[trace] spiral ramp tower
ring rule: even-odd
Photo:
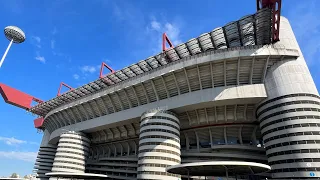
[[[52,172],[77,172],[84,173],[85,171],[85,163],[88,156],[90,144],[90,140],[82,133],[74,132],[66,132],[61,135],[59,141],[56,154],[54,160],[52,170]]]
[[[40,146],[34,169],[35,169],[35,171],[37,178],[41,179],[39,180],[50,178],[44,174],[51,172],[52,166],[53,161],[55,156],[56,151],[56,147],[54,146],[50,146]]]
[[[58,173],[81,173],[102,174],[111,179],[133,180],[140,179],[200,179],[209,178],[234,179],[320,179],[319,153],[319,130],[320,104],[319,95],[287,18],[281,17],[280,42],[272,42],[273,12],[268,8],[262,8],[252,15],[244,16],[238,20],[214,29],[175,47],[171,47],[156,55],[102,77],[97,80],[30,108],[30,111],[44,117],[43,124],[45,131],[36,165],[39,178],[48,179],[47,172]],[[77,129],[80,133],[65,133],[65,129]],[[266,173],[260,173],[266,170],[271,170]]]
[[[77,175],[78,174],[85,174],[85,168],[86,160],[88,156],[90,144],[90,140],[86,137],[84,133],[77,132],[71,131],[67,131],[69,132],[62,133],[59,140],[55,156],[53,162],[51,172],[46,175],[51,175],[50,180],[61,179],[71,179],[65,177],[63,173],[69,173]]]
[[[39,150],[36,160],[33,173],[34,172],[35,174],[37,179],[44,180],[50,179],[49,178],[49,176],[44,175],[49,172],[51,172],[52,166],[56,151],[57,147],[54,145],[48,143],[50,134],[49,133],[47,130],[43,132],[44,133],[41,144]]]
[[[297,58],[292,58],[278,62],[268,69],[265,81],[266,90],[268,97],[257,106],[257,117],[260,122],[260,126],[269,163],[272,168],[272,177],[275,179],[283,179],[292,178],[290,179],[316,178],[320,178],[320,158],[319,150],[320,126],[319,122],[320,114],[320,98],[317,90],[300,49],[288,20],[282,17],[280,33],[280,44],[293,47],[299,51],[301,55]]]
[[[176,165],[181,163],[180,140],[180,125],[179,120],[175,114],[169,111],[163,111],[156,110],[152,111],[148,111],[141,116],[140,127],[139,143],[138,166],[137,172],[138,174],[137,179],[160,179],[175,180],[181,176],[172,174],[166,172],[165,168],[172,165]]]

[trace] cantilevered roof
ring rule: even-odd
[[[208,51],[244,46],[249,46],[269,44],[271,43],[271,10],[267,8],[259,10],[256,14],[245,16],[237,21],[230,22],[223,27],[216,28],[210,32],[202,34],[197,38],[193,38],[186,42],[178,45],[174,48],[170,48],[165,51],[138,62],[99,79],[67,92],[50,100],[41,103],[29,109],[30,112],[39,115],[44,116],[52,110],[60,106],[69,102],[75,101],[86,96],[99,92],[108,88],[112,88],[113,85],[121,83],[144,73],[147,73],[172,62],[194,55]]]
[[[57,177],[68,178],[78,178],[82,179],[82,178],[99,179],[105,179],[109,177],[106,175],[101,174],[85,173],[76,173],[60,172],[52,172],[44,174],[47,176]]]
[[[253,162],[233,161],[210,161],[208,162],[187,163],[171,166],[167,168],[166,167],[166,171],[170,173],[182,175],[197,176],[226,176],[227,172],[231,175],[231,174],[244,175],[250,175],[262,173],[271,170],[271,167],[265,164],[257,163]]]

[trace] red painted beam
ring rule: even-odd
[[[273,0],[257,0],[257,11],[263,8],[269,7],[267,8],[272,8],[273,2]]]
[[[63,82],[61,82],[58,90],[57,96],[59,96],[64,93],[61,93],[62,86],[66,87],[70,90],[69,91],[74,89],[72,87],[68,85]]]
[[[104,68],[107,68],[110,72],[111,74],[115,72],[111,67],[106,64],[107,63],[102,62],[100,70],[99,78],[103,78],[104,74],[103,76],[103,72]]]
[[[281,3],[282,5],[281,0],[273,0],[274,2],[272,6],[272,12],[273,10],[272,19],[272,42],[276,42],[279,41],[280,22],[281,5]]]
[[[31,108],[31,105],[33,101],[34,101],[38,103],[44,102],[43,101],[39,99],[25,93],[1,83],[0,84],[0,92],[5,102],[7,103],[27,110]]]
[[[166,47],[166,42],[168,42],[168,43],[171,49],[172,48],[174,47],[172,42],[170,40],[166,34],[167,33],[163,33],[162,40],[162,48],[164,52],[167,48]]]
[[[273,43],[279,41],[280,20],[280,17],[282,0],[256,0],[257,6],[257,11],[263,8],[268,8],[272,9],[272,41]]]
[[[42,129],[43,128],[44,118],[42,117],[40,117],[34,120],[34,127],[38,129]]]

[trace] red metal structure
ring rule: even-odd
[[[31,108],[32,102],[42,103],[43,101],[39,99],[25,93],[13,88],[8,86],[4,84],[0,84],[0,92],[5,102],[12,105],[19,107],[23,109],[28,110]]]
[[[42,103],[43,101],[39,99],[25,93],[1,83],[0,84],[0,92],[5,102],[7,103],[23,109],[28,110],[32,107],[32,102]],[[34,127],[38,129],[42,129],[43,121],[44,123],[44,118],[42,117],[40,117],[34,120]]]
[[[57,96],[60,96],[61,94],[61,90],[63,86],[68,88],[69,90],[69,91],[74,89],[72,87],[68,85],[63,82],[61,82],[58,90]]]
[[[174,47],[172,43],[166,34],[167,33],[163,33],[162,40],[162,48],[164,52],[167,48],[166,47],[166,42],[168,42],[168,43],[171,49],[172,48]]]
[[[99,78],[103,78],[104,74],[103,76],[103,72],[104,68],[106,68],[111,72],[109,73],[114,73],[115,72],[111,67],[106,64],[107,63],[102,62],[100,70]]]
[[[43,127],[44,118],[42,117],[40,117],[34,120],[34,127],[38,129],[42,129]]]
[[[279,41],[279,36],[280,24],[280,20],[281,4],[281,0],[256,0],[257,2],[257,10],[259,10],[262,8],[268,8],[272,9],[272,41],[273,43]]]

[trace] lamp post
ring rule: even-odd
[[[15,26],[8,26],[4,28],[4,33],[6,37],[10,42],[0,62],[0,69],[8,52],[13,42],[14,43],[18,44],[24,42],[26,37],[25,36],[24,32],[19,28]]]

